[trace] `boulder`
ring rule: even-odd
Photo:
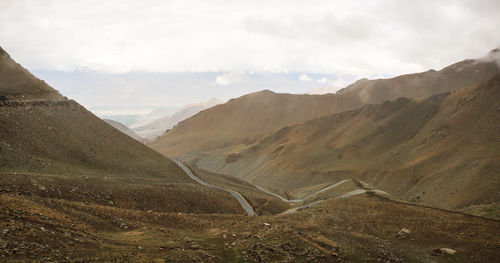
[[[405,228],[402,228],[399,232],[395,234],[395,238],[398,239],[407,239],[409,236],[410,232],[411,231]]]

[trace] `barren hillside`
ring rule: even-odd
[[[496,203],[500,200],[499,162],[500,150],[500,74],[482,84],[450,93],[432,96],[426,99],[409,99],[403,98],[377,105],[368,105],[355,110],[327,116],[284,128],[256,142],[237,145],[199,154],[184,155],[190,161],[203,168],[237,176],[280,191],[292,193],[305,186],[337,181],[348,178],[356,178],[406,200],[447,208],[461,208],[472,205]]]
[[[0,95],[5,94],[8,100],[0,102],[0,187],[9,193],[15,193],[108,205],[129,208],[154,209],[160,211],[240,213],[241,209],[236,201],[228,194],[203,187],[193,181],[175,164],[163,156],[110,126],[74,101],[64,99],[60,94],[17,64],[2,50],[0,57]],[[214,201],[209,203],[199,201],[207,199]]]
[[[500,72],[499,66],[496,60],[498,56],[498,51],[491,51],[486,57],[474,60],[465,60],[438,71],[433,70],[421,73],[411,74],[383,80],[361,80],[349,86],[336,94],[316,95],[304,95],[278,94],[268,91],[263,91],[243,96],[200,113],[180,123],[171,130],[149,144],[154,149],[167,156],[180,156],[187,153],[211,150],[244,143],[253,143],[264,135],[290,125],[296,124],[316,118],[357,108],[367,104],[376,104],[401,97],[414,98],[423,98],[441,93],[460,89],[483,82]]]

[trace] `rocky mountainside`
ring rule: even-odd
[[[239,179],[190,166],[196,175],[219,189],[230,188],[238,192],[233,195],[196,184],[174,163],[102,121],[73,100],[66,100],[49,88],[43,92],[17,86],[24,73],[28,79],[34,77],[20,67],[0,77],[0,93],[9,95],[0,99],[0,262],[494,262],[500,256],[499,221],[456,212],[410,204],[376,190],[356,180],[323,191],[307,202],[307,207],[294,205]],[[258,170],[265,171],[276,159],[276,176],[246,175],[260,183],[266,183],[274,176],[278,188],[286,189],[285,181],[291,179],[302,180],[302,192],[317,190],[318,183],[350,175],[367,180],[373,171],[379,171],[380,187],[388,186],[386,178],[393,178],[398,185],[420,177],[429,169],[438,169],[444,176],[438,175],[437,188],[441,179],[455,184],[454,175],[446,172],[453,169],[466,179],[464,184],[451,185],[463,195],[465,186],[475,183],[484,187],[474,174],[475,169],[482,169],[484,182],[489,183],[494,197],[497,182],[491,179],[492,171],[498,171],[498,165],[487,157],[492,153],[498,155],[498,133],[492,132],[492,126],[498,130],[498,76],[487,84],[423,100],[402,99],[325,117],[258,136],[241,145],[227,145],[207,155],[190,154],[185,157],[198,155],[192,163],[203,163],[210,158],[222,169],[232,163],[251,172]],[[258,215],[251,217],[246,215],[232,196],[246,199]],[[425,169],[399,176],[399,172],[411,166]],[[291,175],[280,173],[287,157]],[[249,159],[253,167],[241,162],[257,154],[262,163]],[[382,165],[378,167],[362,161],[365,157]],[[311,172],[306,167],[318,172],[301,176],[293,171]],[[349,170],[350,164],[359,165],[361,170]],[[451,168],[447,158],[457,163],[457,168]],[[428,185],[428,178],[423,176],[421,185]],[[345,170],[329,166],[331,161]],[[390,160],[402,160],[391,167]],[[267,121],[280,121],[276,116]],[[491,144],[490,148],[484,146],[486,140]],[[349,195],[354,188],[358,195]]]
[[[186,153],[208,151],[232,145],[252,143],[269,133],[274,132],[286,126],[296,124],[316,118],[357,108],[367,104],[377,104],[389,100],[393,100],[399,97],[422,98],[445,92],[453,91],[483,82],[500,72],[498,51],[493,50],[486,57],[473,60],[465,60],[440,70],[406,75],[384,80],[360,80],[335,94],[315,95],[304,95],[278,94],[268,91],[263,91],[243,96],[200,113],[180,123],[161,137],[150,143],[152,148],[168,156],[181,156]]]
[[[282,192],[297,193],[300,188],[334,182],[349,178],[356,178],[396,196],[411,201],[451,209],[481,204],[491,204],[500,201],[500,184],[498,176],[500,169],[500,96],[500,73],[491,79],[479,85],[449,93],[437,95],[424,99],[412,99],[402,98],[376,105],[368,105],[357,109],[323,117],[300,124],[289,126],[255,142],[231,146],[199,154],[184,155],[186,159],[200,167],[240,177]]]
[[[68,200],[106,204],[127,208],[138,207],[163,211],[194,212],[241,212],[239,205],[230,195],[202,187],[193,181],[176,165],[165,157],[110,126],[74,101],[65,99],[56,91],[39,80],[13,61],[3,50],[0,59],[0,94],[5,94],[8,100],[0,102],[0,187],[5,186],[8,191]],[[208,199],[221,199],[212,204],[199,201]]]

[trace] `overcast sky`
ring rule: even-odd
[[[232,85],[230,79],[246,80],[240,76],[256,73],[298,73],[297,83],[312,82],[316,90],[333,85],[340,87],[355,78],[389,76],[440,68],[463,59],[480,57],[500,44],[500,0],[454,1],[429,1],[377,0],[357,1],[309,0],[305,1],[239,0],[209,0],[197,1],[139,0],[135,1],[99,0],[42,0],[2,0],[0,6],[0,45],[17,61],[31,70],[60,72],[93,71],[105,74],[134,71],[155,72],[223,72],[210,82],[225,87]],[[186,102],[205,100],[192,95]],[[324,74],[320,78],[311,79],[311,74]],[[294,92],[294,85],[290,83],[287,92]],[[46,79],[51,85],[56,80]],[[261,90],[267,87],[254,87]]]

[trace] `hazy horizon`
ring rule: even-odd
[[[496,1],[371,1],[224,1],[126,1],[64,1],[6,0],[0,10],[0,31],[1,45],[15,60],[64,94],[91,109],[98,107],[154,108],[168,106],[179,106],[204,101],[212,97],[225,100],[264,89],[289,93],[317,93],[334,92],[361,78],[380,78],[441,68],[467,58],[479,58],[500,44],[500,34],[493,34],[500,23],[500,2]]]

